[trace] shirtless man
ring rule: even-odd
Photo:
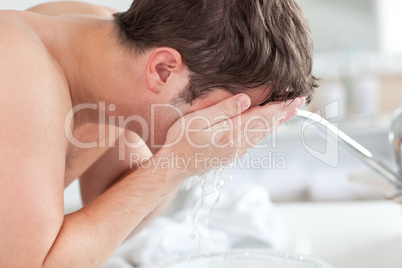
[[[187,178],[208,171],[209,165],[196,166],[194,159],[196,154],[207,157],[230,158],[243,154],[296,112],[296,108],[310,98],[315,85],[315,78],[311,75],[312,57],[311,36],[302,12],[294,0],[207,0],[201,1],[179,0],[160,1],[150,0],[136,0],[128,12],[111,15],[116,11],[80,2],[65,2],[49,3],[34,7],[28,11],[0,11],[0,177],[0,267],[98,267],[105,263],[115,250],[146,217],[152,217],[171,197],[180,184]],[[79,177],[84,208],[67,216],[63,212],[63,189]],[[188,161],[185,171],[182,166],[158,167],[153,160],[130,170],[129,155],[133,152],[156,159],[175,157]],[[198,116],[204,119],[193,120],[192,125],[184,124]],[[152,104],[158,104],[160,108],[153,111]]]

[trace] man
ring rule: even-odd
[[[231,160],[237,155],[242,155],[282,123],[296,114],[296,108],[310,98],[316,83],[311,74],[312,60],[311,36],[302,12],[294,0],[206,0],[202,1],[180,0],[159,1],[153,0],[136,0],[128,12],[122,13],[80,2],[65,2],[49,3],[34,7],[27,12],[0,11],[0,123],[2,127],[0,131],[0,267],[100,267],[127,237],[145,218],[157,213],[172,196],[178,187],[186,178],[207,172],[211,157]],[[70,215],[63,216],[63,189],[76,178],[80,178],[84,208]],[[187,165],[159,166],[157,159],[178,159]],[[130,169],[133,154],[142,156],[136,158],[135,168]],[[201,166],[194,160],[201,155],[205,163]]]

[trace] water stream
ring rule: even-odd
[[[197,249],[200,247],[201,239],[201,235],[199,229],[200,219],[203,218],[204,223],[205,227],[209,225],[209,218],[213,210],[216,206],[220,199],[222,189],[227,181],[234,179],[228,175],[233,168],[233,163],[232,165],[215,169],[204,175],[199,177],[194,177],[190,183],[188,188],[191,188],[193,181],[197,181],[201,189],[201,194],[198,201],[195,206],[194,210],[190,216],[191,220],[191,224],[190,239],[194,242]],[[205,202],[207,198],[211,199],[212,201],[211,205],[208,206]]]

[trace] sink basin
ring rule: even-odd
[[[187,257],[173,262],[157,266],[159,268],[206,268],[204,267],[213,268],[331,268],[332,266],[321,261],[306,257],[295,255],[281,253],[265,250],[233,250],[231,251],[193,256]]]

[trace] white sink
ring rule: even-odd
[[[207,254],[196,256],[192,256],[166,264],[159,266],[154,267],[156,268],[220,268],[276,268],[333,268],[329,265],[319,260],[307,257],[288,254],[264,250],[254,250],[233,250],[212,254]]]
[[[377,201],[373,202],[299,203],[278,204],[278,210],[283,219],[288,234],[285,251],[314,256],[329,263],[335,267],[346,268],[376,268],[380,267],[395,268],[402,268],[402,262],[401,252],[402,246],[402,219],[401,206],[390,201]]]

